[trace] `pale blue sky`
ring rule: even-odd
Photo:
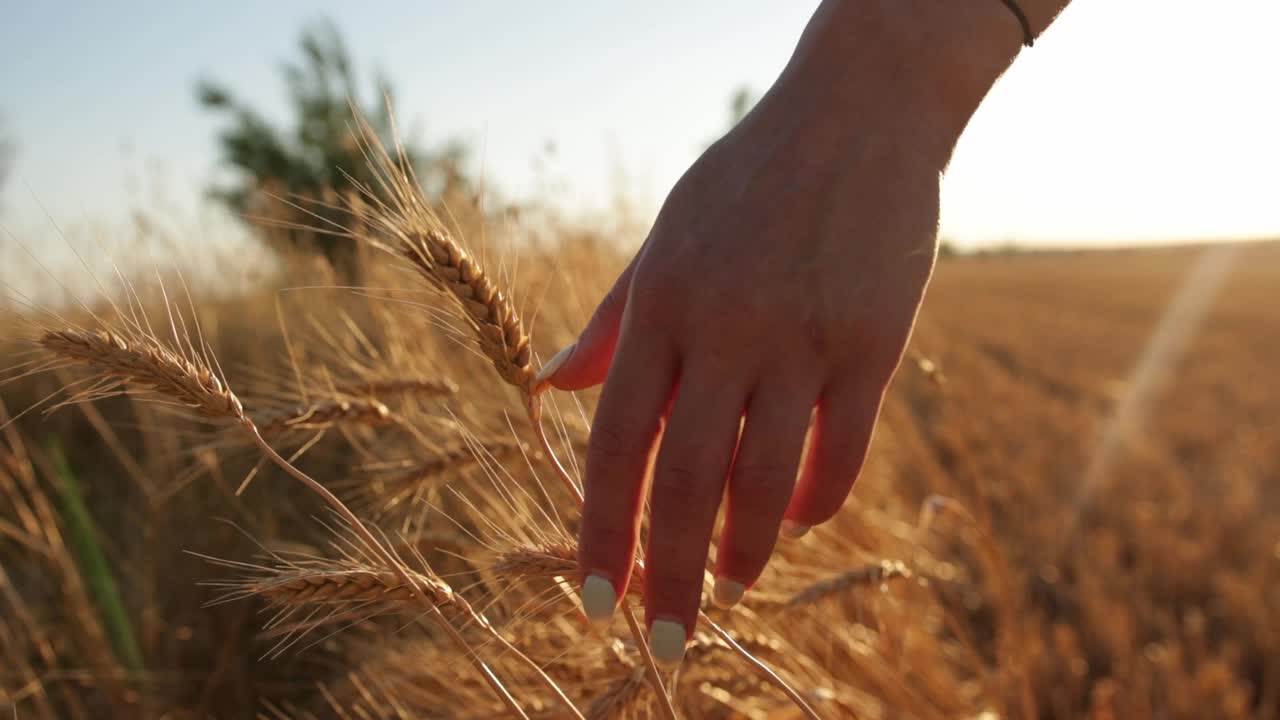
[[[0,199],[0,224],[29,245],[44,245],[50,229],[41,205],[60,223],[122,219],[130,203],[191,209],[216,168],[213,138],[218,123],[195,106],[191,86],[201,76],[216,77],[268,109],[280,107],[279,61],[292,56],[298,32],[307,21],[328,15],[343,29],[362,71],[383,68],[399,90],[398,114],[427,141],[459,136],[476,144],[488,178],[516,198],[538,189],[532,162],[549,140],[558,148],[551,174],[565,188],[559,199],[573,207],[606,206],[618,166],[630,177],[629,188],[651,210],[700,149],[725,126],[727,99],[737,85],[764,90],[782,66],[817,0],[736,0],[630,3],[417,2],[360,4],[348,2],[7,2],[0,28],[0,113],[19,146],[17,165]],[[944,185],[943,233],[967,243],[1019,241],[1066,243],[1280,235],[1280,94],[1275,89],[1280,72],[1280,3],[1272,0],[1079,0],[999,84],[963,139]]]

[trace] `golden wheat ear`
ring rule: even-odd
[[[430,287],[449,299],[457,317],[471,330],[471,339],[479,353],[487,358],[504,381],[520,390],[526,397],[531,393],[535,374],[529,335],[510,295],[503,287],[446,227],[424,195],[408,162],[401,154],[391,155],[367,122],[357,116],[363,149],[379,183],[352,203],[352,212],[361,218],[354,233],[357,239],[402,260]]]
[[[430,571],[422,572],[405,567],[403,573],[388,569],[372,552],[349,540],[336,545],[344,548],[342,557],[334,559],[303,555],[273,554],[261,564],[242,563],[201,556],[214,564],[241,571],[239,576],[206,584],[221,590],[221,594],[208,604],[213,605],[255,597],[260,598],[274,614],[265,627],[269,633],[284,636],[267,654],[276,657],[314,630],[332,625],[349,626],[378,615],[393,614],[414,617],[421,614],[423,608],[420,598],[426,598],[433,610],[445,611],[468,625],[492,631],[490,624],[443,580]]]
[[[69,394],[68,402],[93,399],[120,391],[140,391],[162,401],[173,403],[194,410],[206,418],[243,421],[245,417],[243,405],[202,353],[188,352],[167,347],[153,336],[107,329],[95,331],[75,329],[59,329],[45,332],[38,340],[39,346],[63,365],[85,367],[101,381],[86,390]]]
[[[578,570],[578,551],[576,542],[568,540],[518,544],[501,549],[495,555],[489,569],[496,575],[503,577],[516,578],[526,581],[538,579],[551,579],[563,577],[576,577]],[[632,580],[628,586],[627,595],[640,600],[644,584],[644,567],[638,564],[633,570]]]
[[[385,426],[394,422],[394,416],[388,407],[379,401],[371,399],[343,400],[322,401],[298,407],[259,419],[256,423],[261,433],[268,438],[299,430],[316,431],[339,425],[353,425],[371,427]]]
[[[858,588],[881,586],[893,580],[908,579],[913,576],[903,562],[891,560],[882,561],[853,569],[814,583],[794,594],[782,607],[789,609],[797,609],[806,607],[827,598]]]
[[[500,378],[527,396],[531,391],[535,375],[530,340],[520,316],[512,300],[431,213],[425,210],[417,210],[406,216],[390,215],[380,217],[389,230],[390,242],[369,237],[365,238],[400,258],[432,288],[451,300],[456,315],[471,331],[471,339],[479,353],[490,361]]]
[[[130,333],[110,329],[94,332],[68,328],[45,331],[37,343],[51,358],[50,366],[71,365],[86,367],[99,382],[67,401],[88,401],[104,395],[134,390],[159,401],[187,407],[208,418],[234,420],[268,459],[322,498],[349,528],[380,572],[390,573],[417,603],[434,613],[440,625],[484,677],[506,708],[517,717],[529,717],[501,681],[444,615],[433,586],[419,584],[414,575],[358,517],[332,492],[284,458],[269,445],[228,385],[213,370],[208,350],[197,353],[189,342],[187,352],[165,346],[156,336],[141,331]],[[532,668],[574,717],[581,715],[550,677],[508,643],[502,642],[507,651]],[[454,603],[466,603],[459,596]]]

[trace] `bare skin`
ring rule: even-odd
[[[1014,15],[997,0],[826,0],[812,18],[787,68],[749,117],[700,157],[671,191],[647,240],[576,342],[550,361],[541,376],[559,389],[574,390],[605,382],[588,450],[579,558],[587,617],[606,622],[629,581],[646,490],[652,501],[644,598],[655,658],[669,665],[679,663],[698,612],[712,528],[723,500],[725,519],[716,560],[713,601],[732,606],[760,577],[779,537],[798,537],[837,514],[862,467],[885,389],[899,363],[933,267],[936,248],[939,177],[968,119],[1019,50],[1023,34]],[[1043,30],[1068,0],[1022,0],[1035,32]],[[812,418],[814,435],[806,458],[801,455]]]

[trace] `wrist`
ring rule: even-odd
[[[769,124],[799,124],[834,149],[864,133],[883,132],[920,145],[945,164],[964,127],[997,78],[1009,66],[1021,47],[1023,34],[1016,16],[998,0],[826,0],[814,15],[787,67],[749,122]]]
[[[894,4],[897,41],[917,59],[912,70],[918,102],[923,110],[933,112],[939,121],[938,128],[953,145],[997,79],[1008,69],[1022,49],[1025,35],[1017,16],[998,0],[900,0]]]

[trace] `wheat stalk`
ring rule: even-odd
[[[427,396],[426,397],[457,394],[458,386],[446,379],[416,378],[395,378],[383,380],[373,380],[361,383],[351,383],[339,386],[334,389],[335,394],[353,397],[365,396],[370,397],[381,397],[404,394]]]
[[[400,473],[379,481],[392,489],[412,489],[424,482],[451,471],[455,472],[478,463],[483,459],[500,460],[527,449],[526,445],[515,440],[497,439],[480,444],[479,449],[467,444],[461,444],[448,448]]]
[[[646,682],[642,666],[632,664],[630,658],[623,656],[624,664],[634,665],[633,671],[616,680],[588,706],[586,717],[590,720],[618,717],[627,717],[631,712],[636,710],[643,697],[640,692]],[[697,632],[691,640],[684,659],[683,668],[691,669],[715,654],[722,652],[734,652],[733,647],[716,635],[705,632]],[[777,640],[761,634],[745,634],[736,632],[731,635],[739,645],[757,650],[780,651],[783,647]]]
[[[641,691],[647,681],[643,666],[636,666],[629,674],[616,681],[591,703],[586,712],[586,720],[602,720],[613,717],[625,717],[642,698]]]
[[[723,639],[715,634],[703,632],[697,632],[691,641],[685,657],[695,663],[718,652],[727,651],[733,652],[733,648]],[[737,631],[730,633],[731,638],[742,647],[750,648],[762,651],[777,652],[782,651],[782,644],[776,639],[762,633],[745,633]]]

